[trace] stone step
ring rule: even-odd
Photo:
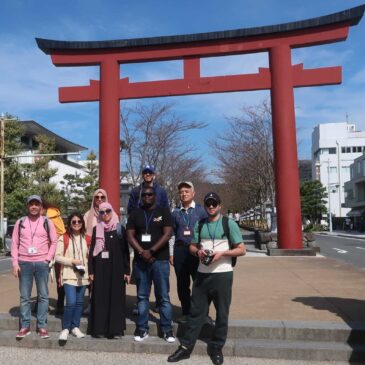
[[[228,339],[224,349],[224,356],[282,359],[287,359],[325,361],[342,361],[361,362],[365,361],[365,345],[351,345],[344,343],[335,342],[301,341],[295,341],[268,339]],[[4,330],[0,332],[0,346],[24,347],[29,348],[91,351],[141,353],[146,353],[165,354],[167,356],[175,351],[178,345],[177,340],[174,344],[170,344],[155,336],[151,336],[142,342],[138,343],[133,340],[133,336],[128,335],[116,340],[100,339],[95,339],[88,336],[82,339],[77,339],[70,335],[66,344],[60,345],[58,340],[59,332],[50,332],[51,339],[40,339],[34,331],[28,336],[21,340],[16,340],[14,331],[10,330]],[[194,350],[193,354],[206,355],[206,343],[203,341],[198,341]]]
[[[361,344],[365,345],[365,323],[336,323],[330,322],[270,321],[248,320],[235,320],[229,322],[228,339],[270,339],[296,341],[313,341],[336,342]],[[0,330],[8,330],[17,331],[19,327],[18,317],[5,313],[0,313]],[[48,317],[48,329],[52,332],[59,332],[61,329],[61,317],[56,317],[50,314]],[[126,335],[133,335],[135,328],[135,321],[128,319],[127,324]],[[159,330],[156,322],[149,322],[150,329],[149,331],[152,336],[159,336]],[[211,337],[212,327],[206,324],[202,330],[201,337],[207,338]],[[180,337],[184,330],[184,325],[179,325],[174,323],[174,333]],[[87,319],[83,317],[81,321],[80,329],[85,333],[87,328]],[[31,326],[34,331],[35,328],[35,319],[33,316]]]

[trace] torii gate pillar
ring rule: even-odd
[[[301,210],[300,197],[298,193],[299,189],[299,174],[297,158],[297,150],[293,82],[291,56],[291,48],[287,45],[281,45],[272,48],[269,52],[269,58],[271,74],[271,95],[273,139],[275,167],[276,195],[278,235],[278,239],[281,249],[302,249],[302,240],[301,225]]]
[[[112,59],[107,59],[100,63],[100,102],[99,111],[100,115],[99,122],[99,129],[100,133],[99,144],[99,151],[101,151],[99,158],[99,186],[107,191],[109,200],[112,204],[117,214],[119,215],[120,189],[120,103],[118,95],[118,88],[120,76],[120,68],[119,63]]]

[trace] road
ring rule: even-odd
[[[321,250],[321,254],[327,257],[335,258],[336,259],[358,267],[364,269],[365,269],[365,239],[359,239],[326,235],[316,234],[316,242]]]
[[[11,263],[11,259],[10,256],[5,256],[1,255],[0,258],[0,273],[2,273],[10,271],[12,267]]]

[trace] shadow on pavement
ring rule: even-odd
[[[363,357],[359,359],[359,357],[354,350],[359,345],[363,347],[365,344],[365,300],[361,300],[352,298],[330,297],[324,297],[317,296],[313,297],[297,297],[292,300],[294,301],[306,305],[318,310],[328,311],[335,314],[344,320],[351,329],[347,342],[352,347],[353,351],[349,359],[349,363],[358,363],[359,361],[363,361]]]

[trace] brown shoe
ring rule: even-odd
[[[29,327],[27,328],[21,328],[17,334],[16,337],[16,339],[21,339],[30,334],[31,332]]]
[[[45,328],[39,328],[38,330],[38,334],[42,339],[46,339],[50,337],[47,329]]]

